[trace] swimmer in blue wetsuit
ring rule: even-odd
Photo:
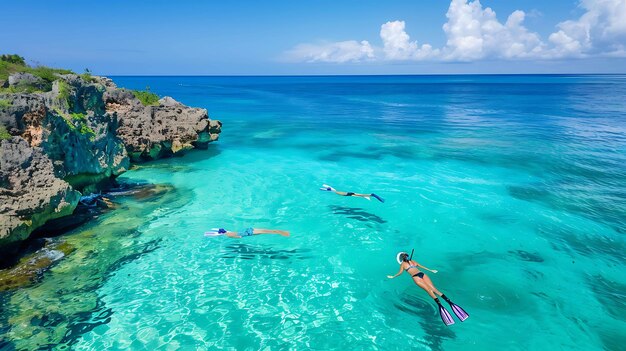
[[[414,282],[417,285],[428,293],[438,305],[441,318],[446,325],[454,324],[454,321],[449,313],[441,304],[438,297],[442,297],[450,306],[453,311],[462,322],[466,320],[469,316],[461,307],[455,304],[435,287],[428,275],[420,271],[420,268],[435,273],[439,272],[437,270],[433,270],[423,266],[410,258],[408,253],[402,252],[397,255],[397,260],[400,265],[398,273],[392,276],[388,274],[387,278],[392,279],[400,275],[405,271],[411,275]]]
[[[254,235],[269,234],[277,234],[282,236],[289,237],[290,233],[287,231],[267,229],[257,229],[249,227],[238,232],[232,231],[228,231],[222,228],[216,229],[212,229],[211,231],[205,232],[205,236],[211,236],[209,237],[220,236],[226,236],[232,238],[241,238]]]

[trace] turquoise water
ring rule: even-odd
[[[107,250],[76,251],[58,263],[36,285],[5,295],[5,309],[0,315],[7,338],[3,350],[45,348],[86,350],[223,349],[466,350],[621,349],[626,343],[626,237],[626,76],[432,76],[424,77],[115,77],[119,86],[151,90],[209,110],[209,115],[225,123],[220,141],[207,150],[153,163],[122,175],[121,181],[169,184],[176,189],[153,201],[120,200],[121,208],[65,236],[69,242],[111,236],[115,258],[107,258]],[[385,276],[397,273],[396,252],[414,249],[417,261],[440,272],[430,275],[436,286],[470,313],[470,320],[447,327],[441,322],[431,299],[404,274],[393,281]],[[248,226],[289,230],[291,238],[269,235],[239,240],[203,237],[204,231],[218,226],[237,230]],[[60,307],[53,323],[33,322],[36,307],[83,301],[72,313]],[[387,202],[341,197],[317,190],[324,182],[345,191],[376,192]],[[76,262],[93,269],[88,283],[75,287]]]

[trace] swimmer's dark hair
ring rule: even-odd
[[[400,256],[400,258],[403,262],[407,262],[409,261],[409,257],[408,253],[402,253]]]

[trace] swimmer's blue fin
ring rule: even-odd
[[[459,306],[455,304],[448,298],[444,295],[442,295],[442,298],[447,301],[451,308],[454,313],[461,322],[465,321],[469,316],[469,315],[464,309]]]
[[[323,184],[321,188],[320,189],[320,190],[325,191],[329,191],[336,192],[336,190],[332,187],[326,184]]]
[[[370,195],[375,198],[381,202],[384,203],[385,201],[384,199],[377,195],[373,193]]]
[[[211,228],[211,230],[204,233],[204,236],[211,237],[216,236],[220,236],[225,234],[226,232],[226,230],[222,228]]]
[[[437,303],[440,315],[441,318],[445,325],[447,326],[451,325],[455,323],[451,315],[439,301],[438,299],[434,299]]]

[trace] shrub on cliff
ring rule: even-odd
[[[26,65],[25,60],[24,58],[16,54],[2,54],[4,55],[0,55],[0,61],[2,61],[18,65],[24,66]]]
[[[145,106],[154,106],[159,105],[159,96],[153,93],[148,90],[144,91],[133,90],[132,92],[135,97]]]
[[[94,130],[87,125],[87,115],[82,113],[72,113],[68,116],[70,116],[71,121],[67,121],[71,129],[76,130],[81,134],[87,136],[91,141],[95,140],[96,135]]]
[[[74,73],[70,70],[62,69],[57,69],[44,66],[36,66],[38,67],[31,68],[29,67],[28,73],[30,73],[41,78],[50,83],[58,79],[57,74],[69,74]]]
[[[6,140],[11,138],[11,136],[8,132],[7,128],[3,125],[0,125],[0,140]]]
[[[88,126],[87,121],[87,115],[83,113],[71,113],[67,114],[57,108],[53,108],[53,111],[59,116],[60,116],[70,130],[71,131],[76,132],[85,136],[91,141],[95,140],[96,134],[92,128]]]
[[[83,74],[80,74],[80,76],[84,81],[89,82],[94,82],[94,79],[92,75],[90,70],[87,68],[85,68],[85,70]]]
[[[70,98],[71,90],[71,86],[70,88],[69,84],[64,81],[61,81],[57,84],[59,84],[59,93],[58,97],[60,101],[66,102],[67,106],[65,107],[70,108],[72,108],[71,104],[72,102]]]
[[[71,113],[70,116],[72,120],[77,120],[82,121],[87,119],[86,115],[82,113]]]

